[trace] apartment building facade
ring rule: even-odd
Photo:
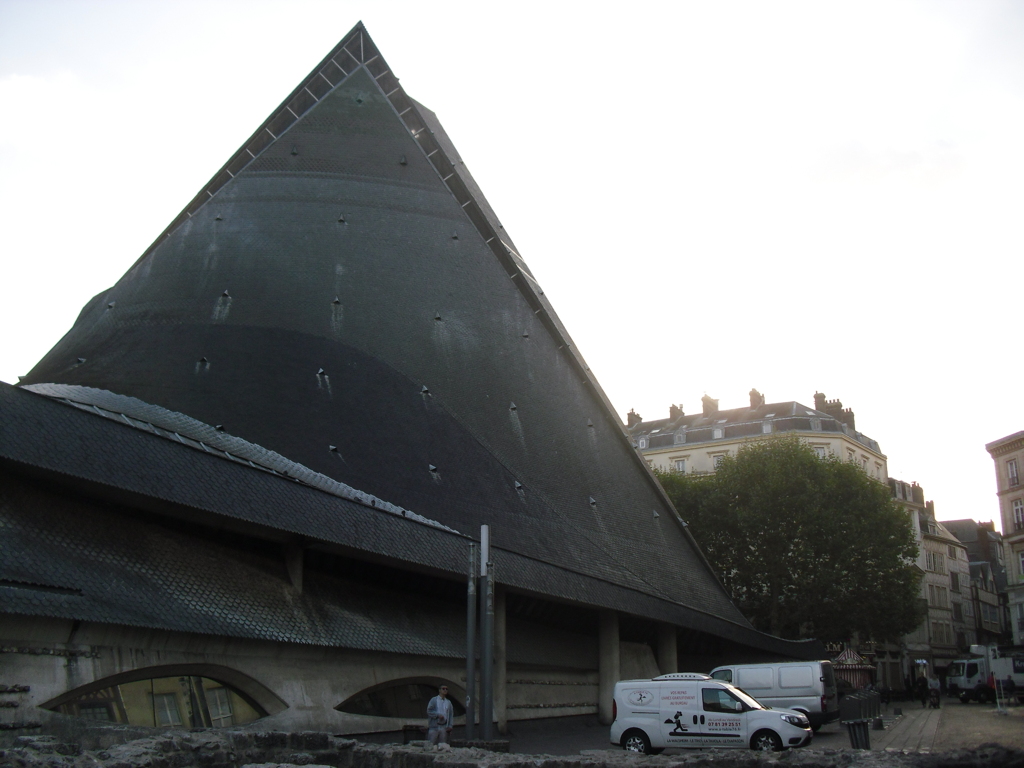
[[[795,401],[767,403],[761,393],[752,388],[749,407],[720,410],[718,400],[705,395],[702,399],[702,413],[686,415],[680,405],[671,405],[667,419],[645,421],[632,410],[626,420],[630,434],[643,457],[652,468],[689,474],[712,473],[726,456],[735,455],[744,444],[774,434],[795,434],[821,457],[831,455],[860,465],[868,475],[884,483],[887,477],[887,460],[876,441],[856,430],[854,412],[837,400],[828,401],[823,393],[815,393],[813,409]]]
[[[986,444],[986,448],[994,462],[998,500],[1003,533],[1003,544],[1007,581],[1007,600],[1012,636],[1012,644],[1016,646],[1024,645],[1024,485],[1021,480],[1024,469],[1024,430]]]

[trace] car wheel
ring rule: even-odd
[[[969,703],[971,699],[968,693],[964,692],[959,695],[959,699],[961,703],[965,704]]]
[[[646,734],[642,731],[638,730],[631,730],[625,734],[622,741],[622,745],[625,750],[641,754],[651,754],[652,752],[650,741]]]
[[[758,751],[772,751],[777,752],[782,750],[782,743],[780,737],[772,731],[763,730],[756,733],[751,741],[751,749]]]

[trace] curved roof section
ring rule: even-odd
[[[408,97],[359,24],[240,149],[115,286],[92,299],[68,333],[23,380],[25,385],[60,384],[107,390],[214,425],[346,486],[468,534],[489,523],[495,547],[747,627],[630,442],[599,386],[434,117]]]

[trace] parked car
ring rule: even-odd
[[[717,666],[711,673],[711,677],[733,684],[766,706],[792,709],[806,714],[815,732],[823,725],[839,719],[839,699],[836,679],[830,660]]]
[[[674,673],[651,679],[618,681],[614,688],[613,721],[610,731],[610,742],[633,752],[655,755],[667,748],[697,748],[718,747],[747,748],[764,751],[779,751],[785,748],[807,746],[813,738],[810,723],[804,714],[786,709],[768,708],[732,685],[699,673]]]

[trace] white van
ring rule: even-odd
[[[803,714],[783,709],[768,709],[733,686],[700,673],[673,673],[650,679],[620,681],[615,684],[610,742],[630,751],[655,755],[667,747],[682,748],[730,747],[772,751],[809,745],[812,737],[809,721]]]
[[[720,666],[711,671],[711,677],[734,685],[767,706],[786,708],[801,712],[807,716],[815,732],[823,725],[838,719],[839,715],[838,695],[833,668],[830,660],[814,661]]]

